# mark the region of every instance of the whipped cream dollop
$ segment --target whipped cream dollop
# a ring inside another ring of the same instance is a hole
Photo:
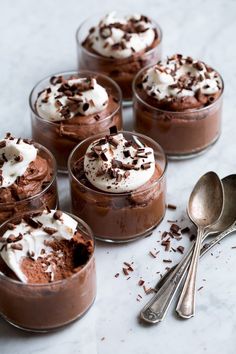
[[[10,224],[9,228],[0,239],[0,245],[1,249],[0,254],[2,258],[7,265],[23,283],[27,283],[27,278],[22,270],[21,265],[22,260],[26,257],[30,257],[31,259],[36,260],[40,257],[48,260],[48,257],[53,251],[50,245],[50,241],[57,240],[68,240],[72,239],[76,231],[77,223],[73,218],[66,214],[59,211],[52,210],[49,212],[46,210],[36,216],[23,219],[20,224],[14,225]],[[55,251],[54,253],[52,261],[45,270],[45,272],[51,272],[51,278],[53,281],[53,258],[55,261]],[[60,250],[57,255],[60,259],[62,255]]]
[[[164,61],[160,61],[154,66],[147,70],[142,81],[142,86],[146,93],[159,101],[164,99],[171,100],[175,97],[193,96],[198,92],[199,92],[205,95],[213,95],[222,90],[222,82],[218,73],[201,61],[194,60],[190,57],[185,57],[179,54],[168,58]]]
[[[95,78],[71,78],[67,80],[60,76],[56,77],[52,77],[50,81],[51,85],[40,93],[36,102],[36,108],[37,112],[41,118],[51,121],[59,121],[72,118],[77,115],[81,115],[86,116],[98,113],[105,109],[108,104],[108,94],[105,88],[99,84]]]
[[[37,156],[37,148],[33,145],[28,143],[28,140],[16,139],[7,134],[7,137],[0,141],[0,188],[6,188],[12,185],[16,181],[18,177],[20,177],[25,173],[31,162],[35,160]]]
[[[144,51],[152,45],[157,36],[157,32],[150,19],[145,16],[139,14],[131,16],[118,17],[115,12],[113,12],[108,14],[99,22],[98,26],[91,28],[86,41],[93,50],[102,56],[116,58],[126,58],[138,52]]]
[[[139,147],[133,142],[126,140],[122,133],[110,135],[98,140],[94,141],[88,148],[84,158],[84,169],[86,177],[93,186],[100,190],[107,192],[120,193],[133,191],[140,187],[149,181],[155,170],[155,161],[153,149],[149,147]]]

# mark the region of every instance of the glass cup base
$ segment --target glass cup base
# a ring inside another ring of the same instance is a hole
[[[13,322],[3,315],[0,316],[3,320],[4,320],[9,324],[16,328],[25,332],[34,333],[48,333],[52,332],[57,331],[63,328],[73,324],[75,322],[85,316],[92,306],[95,301],[96,297],[96,294],[93,300],[93,301],[85,311],[85,312],[79,315],[75,318],[68,322],[63,324],[56,327],[44,329],[34,329],[21,326]]]
[[[173,154],[166,152],[169,161],[170,160],[174,161],[181,160],[185,160],[200,156],[201,155],[202,155],[210,149],[218,140],[220,136],[219,134],[210,144],[203,148],[199,150],[194,151],[190,153],[182,154]]]
[[[117,239],[103,238],[95,236],[96,241],[108,243],[118,244],[129,243],[134,242],[140,239],[146,238],[152,235],[153,232],[162,221],[164,219],[165,215],[163,215],[163,217],[153,226],[147,230],[143,233],[135,236],[129,239]]]

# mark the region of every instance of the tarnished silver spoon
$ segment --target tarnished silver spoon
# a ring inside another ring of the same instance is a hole
[[[222,183],[217,174],[213,172],[208,172],[199,179],[190,196],[187,209],[188,214],[193,223],[197,226],[198,230],[190,265],[186,279],[176,309],[177,313],[183,318],[187,319],[194,316],[195,310],[196,280],[197,271],[201,245],[203,236],[211,226],[213,224],[218,220],[222,213],[224,202],[224,195]]]

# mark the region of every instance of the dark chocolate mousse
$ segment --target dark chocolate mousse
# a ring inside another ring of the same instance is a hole
[[[58,163],[59,170],[65,170],[67,165],[67,159],[71,151],[79,142],[88,137],[97,133],[103,132],[111,126],[117,124],[121,129],[122,125],[122,120],[120,108],[120,94],[117,86],[108,78],[101,76],[88,73],[78,74],[72,75],[60,75],[51,77],[48,82],[44,82],[39,88],[34,90],[31,95],[31,102],[33,111],[32,118],[32,131],[34,139],[40,142],[49,148],[54,154]]]
[[[160,143],[169,156],[176,157],[194,155],[204,150],[216,141],[220,133],[223,84],[221,76],[213,69],[203,62],[178,54],[168,58],[166,61],[159,61],[155,66],[145,69],[138,74],[134,82],[134,105],[135,127],[136,131],[149,135]]]
[[[1,293],[5,292],[6,302],[0,294],[0,308],[6,318],[15,324],[24,328],[38,330],[56,328],[72,321],[83,314],[91,305],[95,296],[95,272],[93,255],[94,249],[94,243],[89,228],[86,232],[86,224],[81,225],[75,218],[58,210],[48,210],[25,214],[22,220],[12,220],[1,230],[0,241],[0,272],[6,276],[0,279]],[[13,285],[18,289],[12,301],[10,289]],[[50,317],[47,312],[50,305]],[[5,282],[5,290],[1,289]],[[7,307],[7,303],[12,305]],[[11,279],[15,281],[12,284]],[[37,287],[40,283],[41,287]]]
[[[114,79],[120,86],[125,100],[130,100],[132,97],[131,83],[136,73],[143,67],[154,63],[160,58],[161,54],[160,41],[161,43],[161,30],[153,21],[146,16],[142,15],[130,15],[124,16],[113,12],[108,14],[103,18],[98,20],[88,31],[87,37],[81,43],[82,47],[79,53],[79,67],[85,69],[92,69],[108,75]],[[79,36],[83,26],[82,25],[77,34]]]
[[[56,172],[54,160],[50,153],[43,147],[34,143],[28,139],[14,138],[9,132],[5,138],[0,141],[0,223],[15,214],[48,205],[48,207],[56,207],[57,203],[57,193],[55,177]]]
[[[118,133],[115,129],[111,129],[111,134],[106,136],[95,137],[95,139],[85,142],[86,146],[78,146],[78,152],[74,151],[70,159],[71,173],[71,185],[72,209],[75,214],[81,217],[90,224],[97,238],[117,242],[129,241],[145,235],[150,234],[152,229],[162,220],[165,212],[165,157],[159,161],[155,159],[155,155],[157,147],[153,141],[154,147],[147,139],[147,144],[143,144],[129,133]],[[145,137],[141,140],[145,143]],[[159,157],[163,151],[159,151]],[[85,154],[79,153],[85,151]]]

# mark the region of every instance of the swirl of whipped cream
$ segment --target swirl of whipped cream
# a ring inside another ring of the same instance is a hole
[[[189,57],[184,57],[178,54],[168,58],[166,61],[160,61],[153,67],[147,70],[142,81],[142,86],[147,94],[158,100],[171,99],[175,97],[193,96],[199,91],[205,95],[214,95],[222,89],[222,82],[218,73],[201,61],[194,60]]]
[[[115,58],[126,58],[134,54],[134,53],[144,51],[153,44],[154,41],[157,37],[157,33],[153,26],[152,22],[145,16],[137,14],[137,15],[121,17],[117,17],[115,11],[106,15],[99,23],[99,25],[90,29],[90,33],[87,38],[89,44],[94,51],[103,56]]]
[[[8,229],[3,235],[0,240],[1,249],[0,254],[2,258],[7,265],[23,283],[27,283],[27,278],[21,268],[21,263],[23,258],[28,257],[37,260],[39,257],[44,258],[52,253],[52,249],[47,241],[58,240],[68,240],[72,239],[76,231],[77,223],[72,217],[64,213],[53,210],[51,210],[49,214],[48,211],[44,211],[37,216],[23,220],[20,224],[14,225],[14,229]],[[52,272],[52,267],[49,266],[45,271],[48,272]]]
[[[98,84],[96,78],[71,78],[67,80],[60,76],[51,78],[51,85],[39,94],[36,103],[36,110],[41,118],[51,121],[59,121],[72,118],[78,114],[86,116],[98,113],[105,109],[108,103],[108,94],[105,88]]]
[[[31,144],[27,143],[23,140],[14,138],[9,135],[4,139],[0,141],[0,188],[6,188],[12,185],[16,181],[18,177],[21,177],[26,171],[30,163],[36,159],[38,150]]]
[[[84,159],[84,170],[87,178],[92,185],[98,189],[106,192],[121,193],[134,191],[149,181],[155,170],[155,161],[153,149],[149,147],[138,147],[131,142],[126,140],[122,133],[111,135],[93,142],[87,149]]]

